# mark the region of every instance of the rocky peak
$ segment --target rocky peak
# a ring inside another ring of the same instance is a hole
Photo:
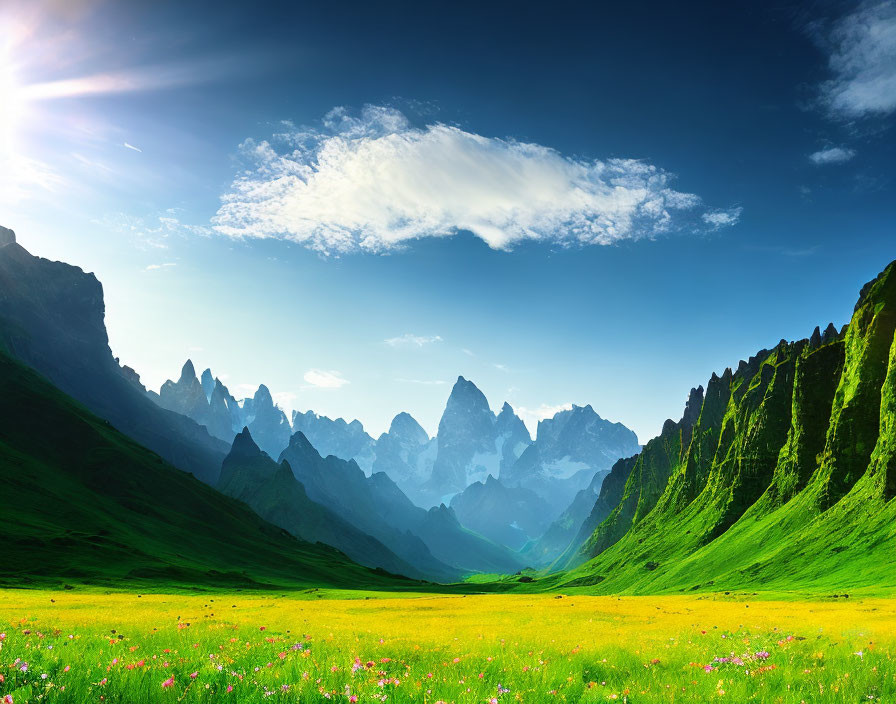
[[[13,230],[0,226],[0,247],[6,246],[10,244],[16,244],[16,239],[15,234]]]
[[[210,399],[215,387],[216,378],[215,380],[210,369],[206,368],[202,373],[200,380],[201,385],[207,399]]]
[[[262,451],[255,442],[252,437],[248,427],[244,427],[242,431],[235,436],[228,458],[239,458],[243,459],[253,457],[257,457],[262,455]]]
[[[810,348],[817,348],[821,343],[821,335],[819,326],[816,326],[812,334],[809,339],[809,344]]]
[[[827,344],[836,340],[838,336],[838,332],[833,323],[829,323],[824,332],[821,340],[823,344]]]
[[[473,382],[466,380],[463,376],[459,376],[450,394],[446,408],[446,412],[453,406],[465,406],[471,409],[480,411],[485,410],[491,413],[487,399],[484,395]]]
[[[271,407],[274,405],[271,393],[266,385],[260,384],[253,398],[255,408],[257,413],[259,408],[266,407]]]
[[[406,439],[421,445],[429,441],[429,436],[419,423],[407,412],[401,412],[392,419],[388,433],[390,435]]]
[[[699,417],[703,403],[704,397],[704,387],[701,385],[695,388],[692,388],[689,394],[681,420],[681,426],[688,428],[693,427],[696,423]]]
[[[290,437],[288,446],[290,450],[296,451],[304,455],[316,455],[318,459],[320,459],[320,455],[302,431],[297,431]]]
[[[188,358],[182,368],[181,375],[178,384],[182,385],[186,385],[193,381],[193,380],[198,381],[196,375],[194,366],[191,360]]]

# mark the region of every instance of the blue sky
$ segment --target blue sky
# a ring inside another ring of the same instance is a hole
[[[82,2],[5,4],[0,16],[0,92],[8,109],[0,123],[0,218],[33,253],[81,265],[104,282],[111,346],[152,387],[177,374],[186,356],[217,373],[239,398],[263,381],[285,407],[359,419],[376,435],[397,411],[408,410],[432,433],[454,380],[461,373],[481,387],[496,410],[507,399],[529,423],[569,403],[591,403],[601,415],[632,427],[644,442],[658,432],[665,417],[679,417],[689,388],[778,340],[806,337],[815,325],[847,323],[860,286],[896,256],[894,177],[896,158],[896,3],[692,3],[685,9],[662,3],[583,9],[580,5],[456,4],[433,11],[412,3],[258,5]]]

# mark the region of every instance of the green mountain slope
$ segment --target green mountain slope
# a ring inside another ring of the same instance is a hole
[[[402,589],[412,583],[356,565],[335,549],[298,540],[253,514],[244,504],[223,495],[130,440],[27,367],[0,352],[0,544],[4,545],[0,562],[0,582],[8,585],[33,582],[150,583],[227,586],[263,584]]]
[[[810,339],[789,343],[784,341],[710,380],[697,410],[689,407],[680,423],[667,422],[660,436],[648,442],[635,462],[617,506],[566,564],[574,568],[559,580],[568,586],[588,586],[601,591],[649,592],[703,588],[722,589],[740,588],[841,590],[860,588],[896,590],[896,261],[863,289],[850,324],[839,334],[831,325],[822,336],[817,329]]]

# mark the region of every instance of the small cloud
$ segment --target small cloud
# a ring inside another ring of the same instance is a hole
[[[474,352],[469,349],[465,348],[462,348],[461,351],[466,355],[471,357],[475,357],[476,356]]]
[[[821,85],[822,102],[832,116],[851,119],[874,115],[888,115],[896,110],[896,0],[858,3],[856,10],[838,20],[824,39],[830,53],[829,64],[833,78]]]
[[[153,264],[149,265],[144,269],[147,271],[153,271],[177,266],[175,262],[167,262],[160,264]]]
[[[505,373],[510,371],[509,367],[503,364],[499,363],[494,363],[492,366],[496,369]]]
[[[809,155],[809,160],[816,165],[823,165],[841,163],[851,160],[856,154],[855,150],[849,148],[837,147],[830,147],[815,152]]]
[[[128,149],[140,153],[144,152],[143,151],[142,149],[127,142],[123,142],[123,146]]]
[[[316,369],[311,369],[304,374],[304,379],[306,383],[313,387],[332,389],[337,389],[351,382],[342,377],[341,373],[337,371],[327,371]]]
[[[424,380],[416,379],[400,378],[396,378],[395,381],[402,383],[408,383],[422,385],[444,385],[449,382],[442,380]]]
[[[701,215],[702,221],[713,230],[731,226],[735,224],[739,221],[742,211],[742,207],[735,207],[724,210],[718,209],[709,211]]]
[[[427,345],[435,343],[442,342],[442,338],[438,335],[432,336],[421,336],[410,334],[404,334],[404,335],[384,340],[384,343],[389,346],[395,348],[407,346],[421,348]]]

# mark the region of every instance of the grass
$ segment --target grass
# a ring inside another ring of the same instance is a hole
[[[0,675],[0,697],[9,696],[13,702],[305,702],[330,700],[340,702],[600,702],[747,701],[783,703],[893,701],[896,696],[896,601],[882,598],[788,599],[739,595],[624,597],[569,595],[419,595],[309,590],[277,593],[217,591],[200,595],[123,592],[26,590],[0,590]]]
[[[226,496],[163,461],[158,455],[138,445],[27,367],[0,351],[0,528],[0,586],[50,586],[87,583],[98,585],[135,584],[228,585],[232,588],[274,588],[316,586],[392,589],[419,588],[415,582],[359,566],[331,547],[301,541],[261,519],[244,504]]]

